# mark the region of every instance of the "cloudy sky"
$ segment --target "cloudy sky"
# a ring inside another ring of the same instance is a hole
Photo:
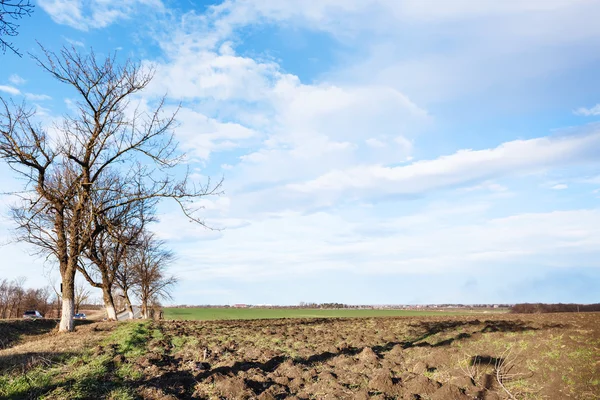
[[[177,261],[170,269],[182,280],[175,293],[175,304],[214,304],[249,303],[296,304],[300,302],[393,303],[596,302],[600,281],[600,1],[592,0],[409,0],[228,0],[216,2],[162,0],[38,0],[33,16],[24,20],[14,43],[25,55],[21,59],[10,53],[0,56],[0,96],[30,103],[45,123],[60,120],[74,99],[74,93],[42,72],[25,52],[39,53],[34,40],[55,51],[66,44],[84,52],[92,48],[99,56],[116,51],[120,58],[130,57],[157,68],[155,78],[140,100],[152,103],[166,93],[170,108],[181,102],[176,135],[189,158],[196,179],[225,177],[224,196],[203,199],[205,221],[221,231],[208,231],[187,221],[171,203],[161,205],[161,222],[152,228],[176,251]],[[6,196],[0,228],[4,246],[0,247],[0,277],[27,276],[29,286],[44,286],[50,264],[30,255],[32,248],[10,242],[12,223],[6,216]],[[5,165],[0,166],[0,181],[6,192],[21,186]]]

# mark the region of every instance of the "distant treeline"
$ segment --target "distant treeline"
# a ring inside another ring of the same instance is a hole
[[[53,308],[52,290],[48,287],[40,289],[26,288],[24,286],[25,278],[21,278],[11,281],[4,279],[0,279],[0,319],[17,318],[21,318],[23,314],[26,310],[37,310],[44,315],[50,312]]]
[[[524,303],[520,304],[515,304],[511,309],[511,313],[547,313],[570,312],[596,312],[600,311],[600,303],[592,304],[566,304],[560,303],[556,304],[534,303]]]
[[[446,304],[424,305],[354,305],[339,303],[324,303],[302,302],[298,305],[270,305],[260,304],[256,305],[246,304],[224,305],[170,305],[169,308],[258,308],[281,309],[410,309],[435,308],[439,309],[450,308],[461,308],[474,309],[478,308],[487,309],[491,308],[495,309],[502,308],[504,309],[512,307],[508,304]]]
[[[9,319],[22,318],[24,312],[28,310],[38,310],[45,318],[59,318],[61,311],[61,300],[60,295],[55,288],[50,285],[40,288],[29,288],[25,287],[26,279],[22,277],[10,281],[7,279],[0,279],[0,319]],[[102,305],[92,304],[86,304],[89,299],[89,291],[79,286],[76,289],[75,305],[77,313],[80,308],[88,310],[102,308]]]

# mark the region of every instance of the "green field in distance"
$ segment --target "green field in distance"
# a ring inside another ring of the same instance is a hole
[[[435,310],[395,310],[391,309],[387,310],[381,309],[280,309],[258,308],[164,308],[164,319],[169,320],[219,320],[252,319],[297,318],[347,317],[381,317],[404,316],[429,316],[452,315],[470,315],[476,313],[491,313],[506,312],[506,310],[471,310],[465,309],[433,311]]]

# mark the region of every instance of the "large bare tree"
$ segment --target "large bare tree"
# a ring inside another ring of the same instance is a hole
[[[106,226],[95,222],[112,211],[131,204],[150,199],[170,198],[175,200],[188,217],[199,224],[205,225],[194,213],[193,200],[216,193],[220,190],[221,182],[196,186],[190,183],[186,172],[176,170],[183,162],[182,154],[178,153],[173,134],[176,115],[165,113],[163,98],[153,109],[147,110],[141,105],[135,106],[130,101],[151,82],[153,72],[130,60],[118,64],[115,54],[99,60],[93,52],[82,56],[73,48],[63,48],[57,55],[42,48],[42,56],[33,56],[40,67],[75,91],[77,96],[76,111],[66,115],[51,135],[36,122],[35,113],[24,105],[16,105],[1,98],[0,125],[0,156],[25,181],[24,190],[18,193],[20,200],[13,208],[19,238],[36,245],[39,251],[57,261],[62,281],[62,309],[60,331],[73,331],[74,295],[75,276],[83,256],[90,247],[93,240]],[[93,200],[97,198],[111,198],[99,207]],[[110,184],[113,176],[119,176],[119,185]]]

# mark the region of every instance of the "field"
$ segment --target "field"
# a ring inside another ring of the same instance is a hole
[[[129,322],[123,323],[99,322],[78,326],[75,333],[59,335],[34,321],[0,351],[0,398],[33,398],[60,399],[91,398],[127,399],[143,398],[154,399],[382,399],[600,399],[600,313],[572,313],[532,315],[492,314],[463,316],[455,315],[355,318],[272,319],[254,320]]]
[[[363,317],[421,316],[458,315],[468,315],[482,312],[465,309],[418,310],[352,309],[296,309],[288,308],[282,309],[272,308],[164,308],[164,319],[169,320],[225,320],[248,319],[265,319],[296,318]],[[506,312],[506,310],[487,310],[491,313]]]

